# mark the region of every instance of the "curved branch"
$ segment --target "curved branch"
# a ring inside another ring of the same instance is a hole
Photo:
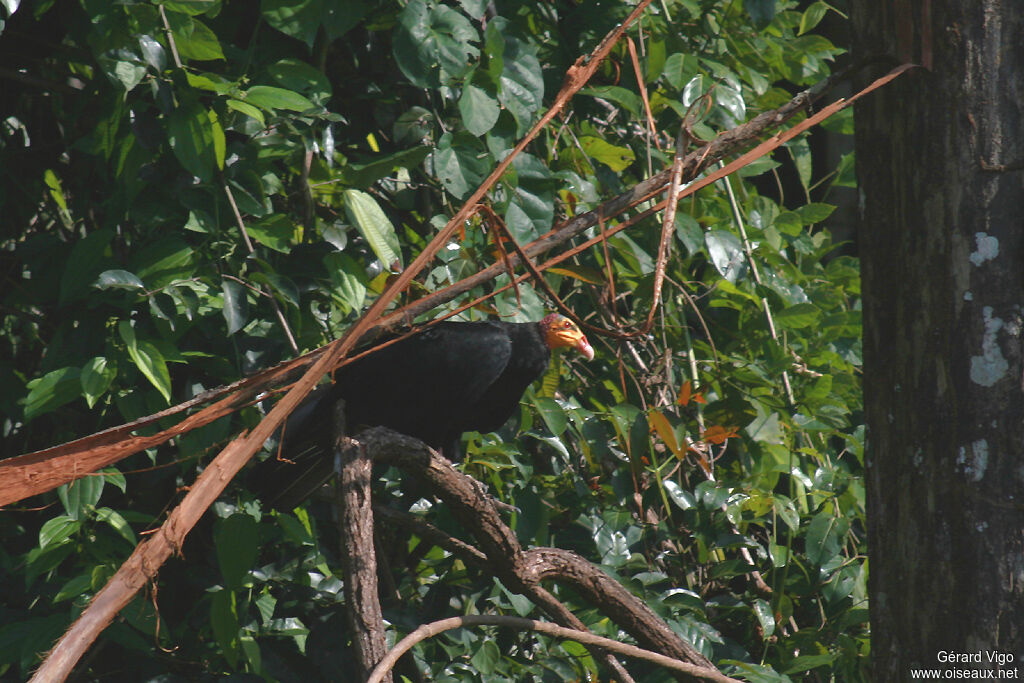
[[[574,640],[586,645],[595,646],[621,654],[645,660],[694,678],[719,683],[742,683],[715,670],[698,666],[631,645],[586,632],[561,627],[550,623],[517,617],[496,615],[471,615],[444,619],[420,626],[397,644],[375,668],[366,683],[380,683],[402,655],[423,640],[457,628],[488,625],[534,631],[563,639]]]
[[[668,654],[674,658],[708,670],[715,670],[713,664],[677,634],[644,603],[609,576],[575,553],[553,548],[536,548],[524,551],[513,531],[502,520],[490,497],[476,480],[455,470],[451,463],[417,440],[379,426],[362,432],[359,438],[375,461],[396,466],[428,483],[434,492],[446,505],[455,519],[476,537],[479,549],[488,557],[490,570],[511,590],[529,596],[547,608],[546,592],[541,585],[542,580],[555,580],[571,585],[636,639],[642,646]],[[564,614],[557,610],[553,616],[562,622]],[[576,626],[579,622],[566,620],[566,626]]]

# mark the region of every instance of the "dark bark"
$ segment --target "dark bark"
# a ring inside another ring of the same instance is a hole
[[[889,3],[860,0],[853,3],[854,57],[882,54],[927,65],[856,104],[856,154],[862,201],[860,222],[864,307],[864,393],[868,429],[867,492],[873,667],[877,681],[909,680],[911,667],[1012,670],[1024,656],[1024,401],[1021,330],[1024,301],[1024,75],[1024,11],[1020,3],[971,0],[900,0]],[[982,663],[944,663],[940,652],[980,653]],[[987,658],[997,652],[1014,654],[1017,662],[1000,666]]]
[[[360,443],[345,437],[344,401],[338,401],[334,408],[334,430],[337,456],[340,462],[338,489],[338,505],[340,516],[341,563],[344,574],[344,589],[346,601],[346,611],[353,636],[353,647],[359,661],[361,678],[365,679],[387,652],[385,631],[378,590],[376,555],[374,545],[374,520],[370,487],[373,463],[366,450]],[[384,677],[389,683],[392,679],[390,672]]]

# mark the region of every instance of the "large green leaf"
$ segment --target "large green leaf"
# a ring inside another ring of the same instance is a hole
[[[257,85],[248,89],[243,96],[245,102],[271,111],[280,109],[301,112],[317,109],[309,99],[294,91],[273,86]]]
[[[467,130],[474,135],[480,136],[488,132],[495,124],[500,113],[500,109],[496,99],[481,88],[471,84],[466,84],[459,102],[459,109]]]
[[[74,367],[65,367],[48,373],[40,378],[28,382],[27,386],[29,390],[24,409],[24,416],[26,420],[51,411],[76,399],[82,394],[79,369]]]
[[[259,539],[256,520],[248,514],[236,513],[218,521],[214,535],[217,558],[225,584],[229,589],[242,589],[249,572],[254,566],[259,548]]]
[[[814,564],[821,565],[829,561],[839,552],[849,528],[849,521],[843,517],[838,517],[823,511],[812,519],[806,533],[806,550],[808,559]]]
[[[104,357],[95,357],[86,362],[80,372],[80,381],[82,393],[91,409],[102,395],[107,391],[116,375],[116,367]]]
[[[616,172],[623,171],[631,165],[635,159],[635,155],[632,149],[628,147],[614,145],[600,138],[592,136],[581,136],[580,142],[585,153],[590,157],[604,164]]]
[[[337,252],[333,252],[325,256],[324,261],[333,285],[333,291],[349,310],[359,311],[362,307],[365,300],[368,284],[365,271],[356,261],[346,254]]]
[[[398,66],[409,80],[418,87],[435,87],[466,74],[479,51],[472,43],[479,42],[479,34],[467,18],[456,10],[446,6],[417,1],[407,3],[398,18],[398,25],[393,38],[393,51]]]
[[[734,283],[741,278],[746,269],[746,256],[741,241],[732,232],[717,229],[709,231],[705,234],[705,243],[713,264],[723,278]]]
[[[122,321],[118,323],[118,331],[126,346],[130,358],[143,375],[155,386],[169,404],[171,396],[171,384],[169,374],[164,357],[157,347],[150,341],[137,339],[135,331],[130,322]]]
[[[370,195],[359,190],[351,189],[345,191],[345,209],[349,218],[356,226],[384,267],[396,271],[402,269],[402,263],[400,246],[394,227],[374,198]]]
[[[187,171],[205,181],[210,181],[216,160],[216,153],[213,127],[208,112],[198,101],[187,99],[175,108],[168,117],[168,141],[175,156]]]
[[[437,148],[431,156],[434,173],[452,195],[460,199],[465,198],[482,183],[491,167],[491,159],[477,138],[465,133],[445,133],[438,142]]]
[[[233,280],[224,279],[221,284],[223,299],[223,305],[222,312],[227,324],[227,334],[232,335],[242,329],[249,321],[248,291],[245,286]]]
[[[167,17],[172,30],[179,55],[186,60],[208,61],[225,59],[220,43],[216,35],[207,25],[191,16],[182,13],[170,12]]]

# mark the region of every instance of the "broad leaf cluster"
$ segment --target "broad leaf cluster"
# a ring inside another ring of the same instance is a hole
[[[23,454],[153,413],[337,338],[423,246],[548,107],[570,67],[633,9],[625,3],[339,0],[265,0],[261,3],[163,2],[3,3],[0,171],[2,178],[0,401],[4,456]],[[626,341],[591,336],[599,355],[590,365],[560,358],[523,399],[521,414],[496,434],[467,434],[465,469],[518,510],[510,521],[524,544],[570,548],[600,565],[730,675],[754,681],[862,679],[868,650],[860,389],[860,294],[857,262],[831,238],[835,191],[852,186],[850,157],[828,159],[799,137],[778,153],[680,203],[659,308],[649,333]],[[815,27],[844,17],[827,3],[780,0],[663,0],[653,4],[565,112],[514,163],[486,200],[508,235],[480,212],[413,285],[403,303],[463,279],[565,220],[597,206],[668,165],[683,120],[692,146],[773,107],[826,76],[840,51]],[[266,510],[240,482],[213,510],[182,554],[112,624],[81,669],[86,678],[197,680],[249,673],[275,680],[345,680],[352,670],[337,542],[328,502],[285,512]],[[0,676],[23,677],[232,435],[258,421],[268,405],[258,404],[0,515]],[[535,605],[450,554],[397,527],[380,533],[390,584],[384,612],[397,637],[428,620],[467,612],[541,616]],[[650,312],[661,224],[649,218],[545,272],[548,284],[578,315],[603,328],[636,329]],[[430,681],[572,680],[604,675],[584,647],[530,634],[463,630],[441,636],[415,649],[415,664]],[[461,316],[538,320],[553,304],[541,289],[503,276],[446,307],[501,290]],[[554,585],[551,590],[598,635],[625,637],[596,607]],[[461,532],[441,506],[424,501],[413,510],[455,537]],[[402,473],[379,472],[379,500],[398,499]],[[637,681],[669,680],[665,672],[629,662]],[[849,118],[839,118],[829,130],[849,134]]]

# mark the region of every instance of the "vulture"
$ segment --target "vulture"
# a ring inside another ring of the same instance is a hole
[[[345,401],[346,430],[353,435],[362,427],[383,426],[419,439],[454,462],[461,459],[460,437],[464,431],[492,432],[500,428],[518,408],[523,391],[546,371],[553,350],[571,347],[591,361],[595,352],[584,335],[570,319],[552,313],[538,322],[520,323],[497,321],[473,322],[441,322],[357,359],[335,371],[334,383],[317,388],[289,417],[280,442],[280,457],[271,457],[256,466],[250,485],[265,504],[286,511],[296,506],[334,475],[332,412],[339,398]]]

